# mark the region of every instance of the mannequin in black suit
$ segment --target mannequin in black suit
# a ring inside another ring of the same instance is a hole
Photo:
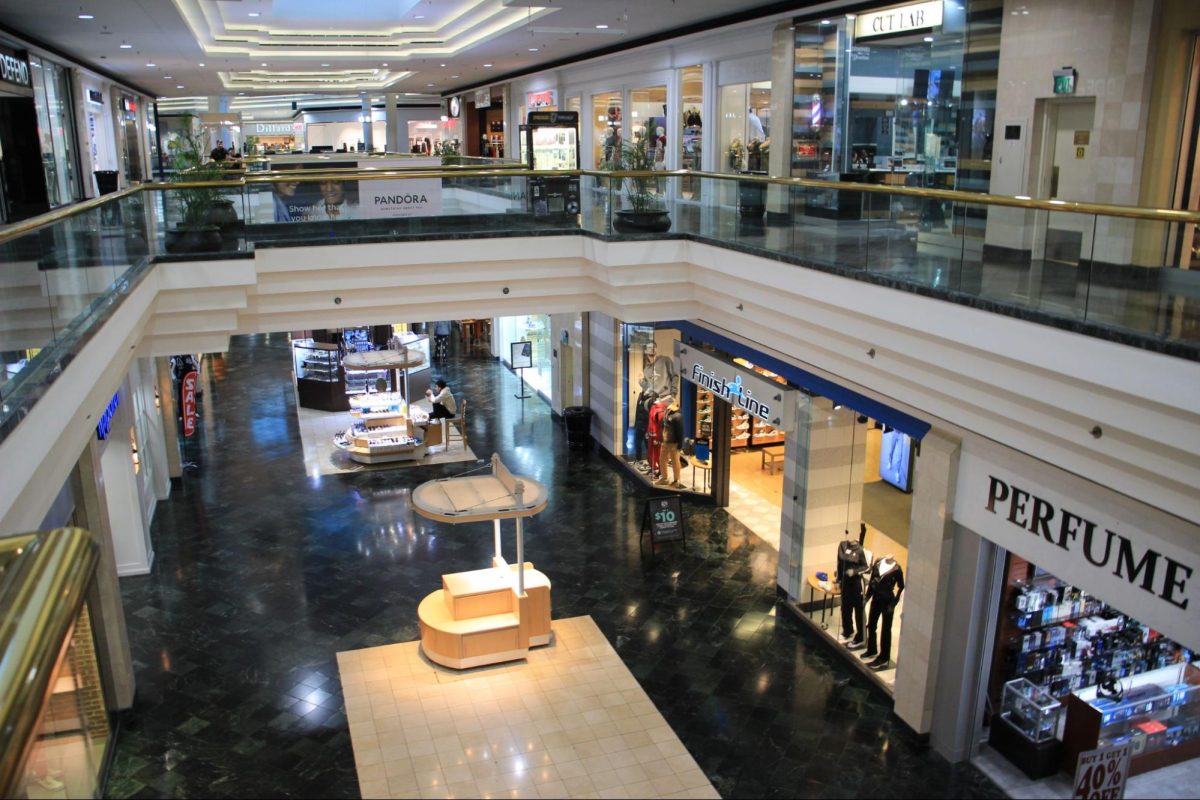
[[[867,598],[871,603],[868,626],[867,649],[862,655],[862,659],[873,659],[868,663],[868,667],[877,671],[888,668],[890,664],[891,634],[894,612],[904,588],[903,572],[900,566],[890,553],[875,561],[871,568],[867,591]],[[876,630],[882,624],[882,629],[879,634],[879,650],[875,649],[876,639]]]

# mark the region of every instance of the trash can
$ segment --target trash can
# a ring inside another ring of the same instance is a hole
[[[572,449],[587,449],[591,441],[590,429],[593,412],[591,408],[586,406],[574,406],[564,408],[563,413],[564,424],[566,428],[568,447]]]
[[[98,170],[93,173],[96,180],[97,190],[100,195],[105,195],[117,191],[118,185],[118,172],[115,170]]]

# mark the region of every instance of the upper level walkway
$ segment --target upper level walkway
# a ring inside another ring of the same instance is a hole
[[[726,332],[875,399],[964,435],[977,435],[1043,459],[1189,520],[1200,520],[1194,487],[1200,484],[1200,413],[1194,401],[1200,382],[1199,293],[1185,256],[1200,214],[1067,204],[932,190],[690,173],[539,173],[465,168],[249,175],[230,182],[145,186],[3,233],[3,338],[8,381],[1,386],[0,461],[13,478],[0,485],[0,526],[35,516],[41,502],[21,502],[62,484],[61,472],[136,356],[223,350],[230,335],[380,321],[491,316],[531,312],[600,311],[627,322],[688,318]],[[669,227],[648,231],[615,210],[637,204],[664,211]],[[47,453],[32,469],[18,469],[12,455]]]

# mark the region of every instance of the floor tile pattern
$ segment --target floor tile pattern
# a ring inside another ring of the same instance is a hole
[[[156,511],[152,531],[156,558],[151,575],[121,579],[138,686],[134,707],[123,720],[107,797],[360,797],[335,653],[417,639],[416,607],[443,574],[485,565],[492,546],[489,526],[446,526],[419,518],[411,510],[408,493],[422,481],[462,473],[471,463],[315,477],[304,471],[286,334],[234,337],[228,353],[211,357],[197,433],[187,444],[188,469]],[[498,451],[512,470],[548,484],[551,503],[524,529],[528,557],[553,580],[556,617],[590,616],[722,797],[1002,797],[975,767],[947,764],[892,715],[890,701],[792,613],[779,607],[775,584],[776,553],[720,509],[685,498],[686,541],[639,556],[638,532],[647,488],[599,451],[569,451],[563,429],[542,402],[515,400],[518,378],[491,360],[454,358],[435,371],[472,404],[470,444],[482,459]]]
[[[433,664],[420,654],[418,641],[339,653],[337,659],[361,790],[364,797],[515,798],[527,797],[716,798],[720,796],[589,616],[555,620],[552,644],[531,650],[527,660],[459,672]]]

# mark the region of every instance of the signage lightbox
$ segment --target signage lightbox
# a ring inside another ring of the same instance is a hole
[[[933,0],[929,2],[901,5],[861,14],[856,17],[854,34],[856,40],[876,36],[905,33],[942,26],[943,19],[942,0]]]
[[[797,405],[797,391],[704,351],[676,340],[674,344],[677,372],[683,378],[711,392],[716,397],[743,409],[750,415],[784,431],[794,431]]]
[[[358,181],[360,215],[364,218],[394,218],[440,215],[442,207],[442,193],[441,178],[429,179]]]
[[[0,81],[23,87],[32,87],[31,78],[27,55],[7,47],[0,45]]]
[[[527,110],[534,110],[548,106],[557,106],[557,90],[552,89],[536,92],[530,92],[526,94],[526,104]]]
[[[474,104],[476,108],[486,108],[490,107],[492,103],[491,90],[490,88],[476,90],[474,93]]]

